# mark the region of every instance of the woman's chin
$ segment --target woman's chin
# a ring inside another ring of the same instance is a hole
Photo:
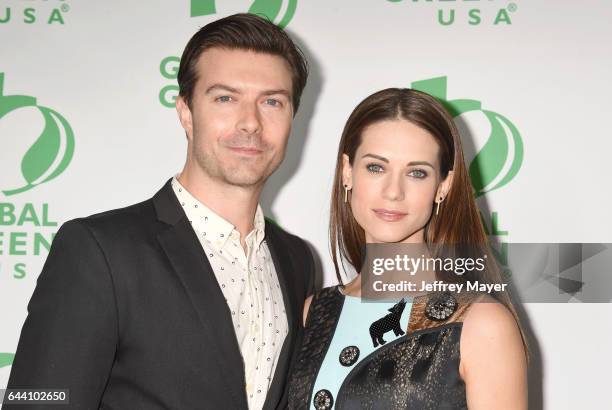
[[[399,243],[405,240],[409,234],[395,233],[382,233],[378,235],[371,235],[371,241],[367,241],[370,243]]]
[[[401,230],[392,230],[387,229],[379,231],[371,232],[366,234],[367,242],[370,243],[419,243],[423,242],[422,238],[423,238],[421,230],[416,231],[403,229]]]

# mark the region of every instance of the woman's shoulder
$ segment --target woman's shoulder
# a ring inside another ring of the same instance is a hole
[[[514,315],[505,305],[498,301],[488,294],[484,294],[476,301],[470,305],[463,317],[462,340],[477,348],[483,348],[492,341],[497,341],[502,344],[507,343],[513,343],[521,340],[520,330],[518,324]]]
[[[518,335],[520,340],[520,330],[515,316],[511,310],[504,304],[486,292],[480,292],[473,294],[461,315],[462,329],[463,338],[469,339],[473,338],[478,341],[493,338],[505,338]]]

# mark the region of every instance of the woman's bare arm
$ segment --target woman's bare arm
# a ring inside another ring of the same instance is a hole
[[[466,391],[468,407],[472,410],[489,409],[503,410],[507,409],[518,410],[527,409],[527,368],[525,352],[517,323],[508,309],[503,305],[497,302],[485,303],[481,302],[472,304],[464,319],[460,345],[461,358],[460,367],[460,373],[466,384]]]

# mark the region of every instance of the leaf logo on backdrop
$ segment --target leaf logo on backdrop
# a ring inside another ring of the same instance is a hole
[[[413,82],[411,87],[432,95],[439,99],[455,119],[463,119],[474,114],[484,117],[489,125],[489,132],[480,150],[474,153],[473,159],[469,165],[469,172],[476,198],[506,185],[518,174],[523,161],[523,141],[517,128],[508,118],[494,111],[483,109],[481,101],[470,99],[447,100],[447,77],[440,77],[421,81]],[[472,135],[476,140],[480,135]]]
[[[12,353],[0,353],[0,368],[4,367],[9,366],[12,364],[14,358],[14,354]]]
[[[0,73],[0,123],[10,121],[12,117],[34,122],[42,118],[44,125],[43,129],[33,143],[25,152],[10,152],[10,154],[21,156],[21,177],[17,180],[7,181],[3,178],[0,189],[5,195],[10,196],[27,191],[60,175],[69,165],[73,156],[75,143],[73,131],[66,119],[56,111],[46,106],[38,105],[35,97],[16,95],[5,96],[3,91],[4,73]],[[13,134],[12,138],[22,138]],[[21,122],[25,126],[29,124]],[[3,172],[4,176],[9,172]],[[10,150],[5,150],[5,154]]]
[[[297,0],[253,0],[247,13],[262,15],[266,17],[277,25],[282,28],[286,27],[294,16],[297,5]],[[217,13],[217,0],[191,0],[190,13],[191,17],[204,16]]]

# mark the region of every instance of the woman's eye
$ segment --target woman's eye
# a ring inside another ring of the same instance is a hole
[[[368,164],[366,167],[367,170],[372,173],[378,173],[383,172],[384,168],[381,166],[377,164]]]
[[[221,102],[230,102],[232,98],[229,96],[220,96],[216,98],[216,101]]]
[[[417,169],[412,171],[408,174],[410,175],[420,179],[427,177],[428,173],[423,170],[419,169]]]

